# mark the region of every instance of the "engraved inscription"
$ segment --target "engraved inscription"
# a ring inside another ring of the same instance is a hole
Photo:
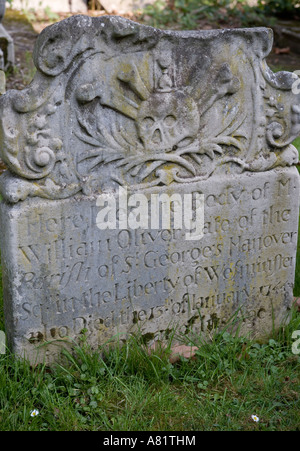
[[[146,342],[196,333],[210,334],[236,315],[241,323],[240,332],[263,337],[276,327],[290,308],[293,298],[299,212],[299,174],[295,166],[299,158],[292,141],[300,134],[300,94],[294,93],[295,76],[287,72],[272,73],[265,62],[273,46],[272,31],[264,28],[183,32],[156,30],[116,16],[98,17],[74,16],[46,28],[37,39],[34,56],[37,71],[32,83],[22,91],[11,91],[0,97],[0,157],[9,169],[0,176],[0,192],[4,201],[0,204],[1,241],[7,337],[12,349],[34,361],[55,361],[61,346],[70,347],[85,331],[89,345],[95,348],[109,340],[126,340],[130,334],[141,334]]]
[[[270,306],[277,298],[283,299],[291,288],[295,264],[294,250],[297,243],[293,190],[294,178],[283,178],[274,173],[272,182],[265,182],[261,176],[255,186],[244,184],[241,190],[220,183],[205,196],[205,220],[202,239],[194,242],[185,241],[185,231],[176,229],[99,230],[96,226],[97,208],[95,198],[73,201],[71,208],[29,209],[19,227],[18,260],[22,290],[32,295],[19,305],[19,324],[36,323],[36,328],[25,333],[31,343],[60,340],[75,340],[84,329],[93,347],[120,333],[124,340],[130,333],[138,331],[153,340],[166,338],[173,327],[185,334],[210,331],[225,324],[232,314],[237,310],[246,331],[258,327],[270,319]],[[199,184],[197,192],[204,192]]]

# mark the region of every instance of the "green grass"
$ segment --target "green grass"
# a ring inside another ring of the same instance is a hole
[[[138,339],[132,338],[123,348],[111,350],[100,357],[98,353],[91,352],[84,342],[76,349],[75,356],[65,353],[66,363],[51,369],[41,366],[34,369],[24,362],[18,361],[11,355],[0,356],[0,431],[49,430],[154,431],[241,430],[299,430],[300,393],[299,357],[291,353],[291,335],[293,330],[300,329],[300,317],[294,313],[293,321],[265,344],[260,344],[222,332],[216,335],[210,344],[199,339],[192,344],[200,346],[194,361],[183,359],[174,364],[169,363],[168,352],[158,350],[149,356]],[[33,418],[29,415],[33,409],[38,409],[39,415]],[[255,413],[261,420],[257,424],[250,418]]]

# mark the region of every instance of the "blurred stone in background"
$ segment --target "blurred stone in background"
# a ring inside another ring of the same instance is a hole
[[[31,9],[37,10],[47,8],[51,8],[52,11],[59,12],[86,13],[88,9],[87,3],[88,5],[88,0],[26,0],[28,1],[21,0],[13,0],[13,8],[22,10],[23,9]]]
[[[150,5],[148,4],[154,3],[154,0],[102,0],[98,1],[105,10],[109,14],[113,13],[124,14],[132,12],[145,8],[145,6]]]
[[[149,4],[154,3],[154,0],[41,0],[13,0],[13,8],[21,10],[26,9],[42,10],[49,7],[54,12],[87,13],[88,9],[95,10],[104,10],[110,14],[114,13],[119,14],[123,14],[130,13],[143,8]]]
[[[15,62],[14,48],[14,44],[13,40],[10,36],[5,29],[1,23],[0,26],[0,70],[6,70],[14,66]],[[6,0],[0,0],[0,23],[5,15],[6,4]]]

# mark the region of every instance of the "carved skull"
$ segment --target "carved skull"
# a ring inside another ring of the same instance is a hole
[[[200,121],[198,109],[196,104],[192,98],[180,91],[173,91],[171,92],[158,92],[151,95],[147,100],[142,103],[138,112],[137,121],[137,127],[138,135],[144,147],[148,151],[158,153],[166,151],[174,150],[179,147],[184,147],[191,143],[197,136]]]

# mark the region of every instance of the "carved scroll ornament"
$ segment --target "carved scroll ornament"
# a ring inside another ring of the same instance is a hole
[[[126,185],[134,189],[204,180],[214,175],[260,171],[297,164],[298,154],[291,142],[300,134],[300,96],[293,93],[294,75],[287,72],[272,73],[264,60],[272,48],[272,31],[265,28],[187,32],[167,32],[140,25],[120,17],[111,16],[93,19],[86,16],[75,16],[47,28],[40,34],[33,54],[37,72],[31,84],[22,91],[8,91],[0,100],[1,119],[0,123],[1,157],[10,169],[1,177],[1,192],[7,201],[16,202],[30,196],[37,196],[53,199],[65,198],[77,193],[91,194],[99,192],[107,187]]]

